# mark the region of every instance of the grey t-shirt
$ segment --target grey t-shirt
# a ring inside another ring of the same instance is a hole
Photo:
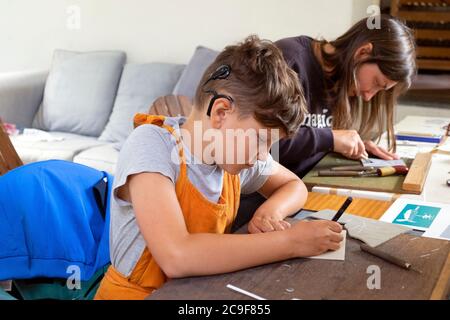
[[[145,240],[140,232],[132,205],[116,196],[116,190],[126,183],[128,176],[146,172],[159,173],[167,177],[175,184],[178,178],[180,170],[175,138],[166,129],[153,125],[146,124],[140,126],[133,131],[123,146],[120,153],[116,171],[111,202],[110,251],[112,265],[121,273],[126,276],[130,275],[146,246]],[[219,200],[222,190],[224,171],[217,166],[198,163],[183,143],[184,153],[186,158],[188,177],[191,182],[208,200],[215,202]],[[245,194],[253,193],[260,189],[267,180],[272,170],[274,161],[269,154],[267,161],[257,161],[252,168],[240,172],[241,192]],[[180,126],[186,119],[182,117],[166,118],[165,124],[173,127],[178,131]]]

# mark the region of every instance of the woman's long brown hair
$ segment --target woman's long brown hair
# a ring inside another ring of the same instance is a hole
[[[391,151],[395,151],[394,118],[394,108],[398,96],[409,88],[416,72],[416,61],[415,46],[413,34],[409,28],[397,19],[388,15],[380,15],[380,28],[369,29],[366,19],[361,20],[343,35],[331,42],[319,40],[320,51],[325,69],[326,86],[329,91],[329,102],[333,107],[333,129],[345,129],[354,128],[355,122],[359,124],[356,128],[363,138],[380,138],[385,129],[388,134],[388,146]],[[392,81],[399,83],[391,89],[386,91],[382,90],[373,97],[368,103],[357,97],[349,97],[350,90],[355,84],[355,74],[359,67],[366,63],[376,63],[383,74]],[[357,50],[368,43],[372,44],[373,48],[371,56],[363,61],[355,62],[354,57]],[[335,48],[332,53],[326,52],[325,47],[328,43]],[[373,133],[375,128],[377,130],[374,137]]]

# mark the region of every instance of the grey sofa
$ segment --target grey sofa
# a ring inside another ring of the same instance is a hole
[[[0,75],[0,117],[6,122],[14,123],[20,128],[33,128],[43,130],[51,135],[50,139],[38,136],[22,135],[11,136],[11,140],[19,155],[24,163],[54,159],[72,161],[114,174],[120,148],[132,130],[132,117],[138,112],[148,112],[150,106],[158,97],[170,94],[181,94],[192,97],[203,72],[216,56],[217,52],[199,46],[188,65],[164,63],[126,64],[125,53],[116,51],[104,51],[83,53],[60,50],[55,51],[51,68],[49,72],[25,72]]]

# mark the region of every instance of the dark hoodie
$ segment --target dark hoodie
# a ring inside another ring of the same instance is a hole
[[[284,57],[290,67],[297,73],[304,92],[307,105],[308,113],[303,124],[294,137],[289,139],[283,139],[279,144],[279,162],[293,172],[302,177],[327,153],[333,150],[333,137],[331,129],[332,123],[332,108],[328,105],[323,71],[321,66],[314,55],[312,44],[313,39],[305,36],[299,36],[280,40],[275,43],[279,49],[283,52]]]

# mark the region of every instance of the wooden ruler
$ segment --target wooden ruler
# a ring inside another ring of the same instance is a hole
[[[432,158],[432,153],[418,153],[416,156],[403,183],[402,188],[404,190],[412,193],[419,194],[422,192],[431,164]]]

